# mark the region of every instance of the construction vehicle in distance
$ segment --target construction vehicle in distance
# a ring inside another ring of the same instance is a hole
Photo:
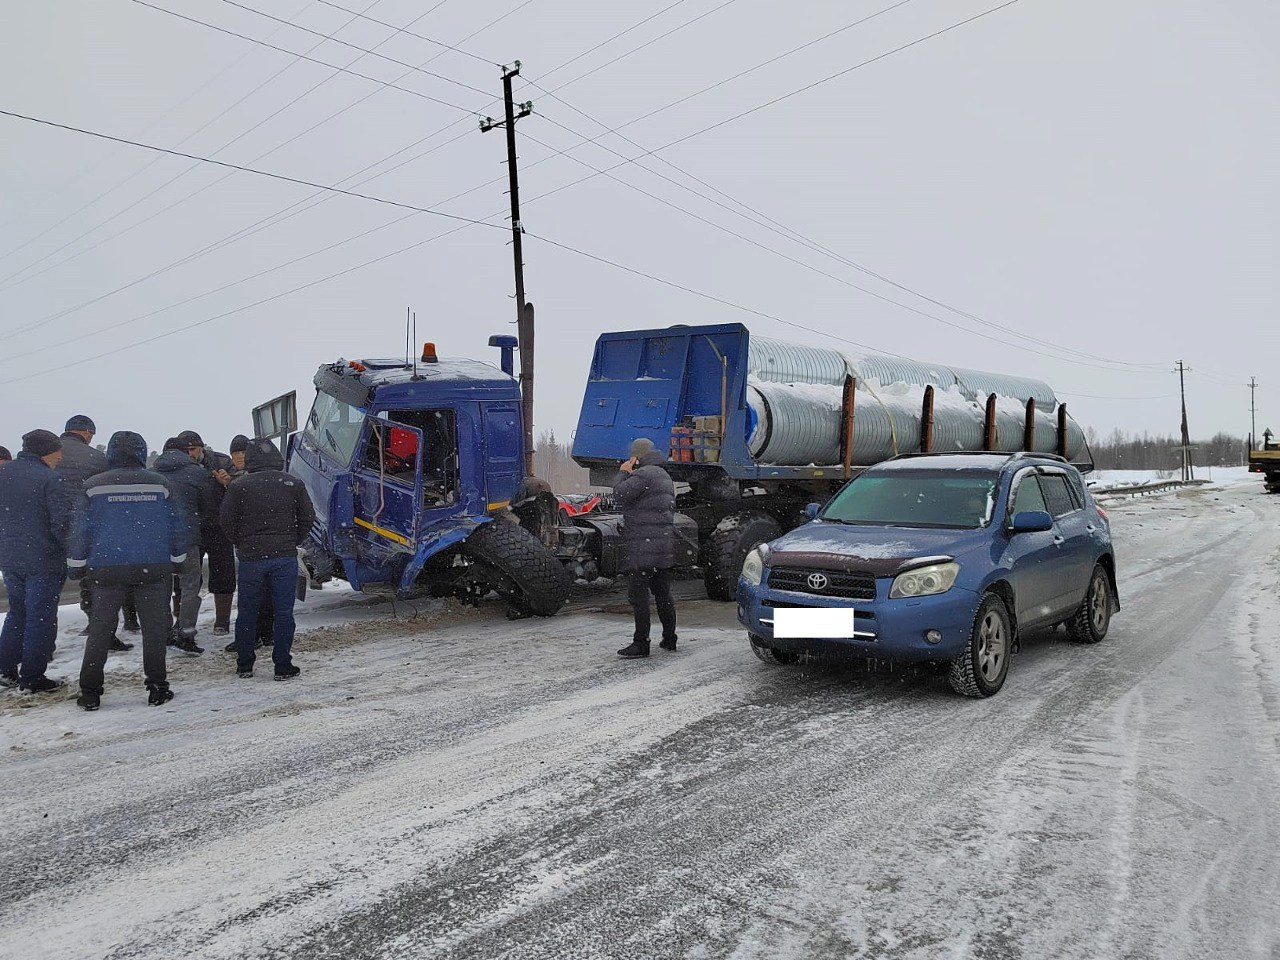
[[[1250,450],[1248,456],[1248,470],[1252,473],[1263,473],[1265,489],[1268,493],[1280,492],[1280,442],[1274,441],[1272,432],[1268,428],[1263,435],[1263,443],[1261,448]]]
[[[609,485],[637,436],[671,453],[668,468],[677,482],[676,567],[701,572],[711,598],[731,600],[746,553],[805,521],[809,504],[828,499],[859,470],[900,453],[959,450],[1039,451],[1091,468],[1083,434],[1045,383],[882,357],[858,357],[754,337],[740,323],[603,333],[596,344],[572,452],[599,486]],[[620,514],[563,509],[545,482],[526,475],[521,393],[513,372],[515,337],[495,336],[501,363],[439,358],[432,343],[415,359],[339,361],[321,366],[314,377],[316,397],[306,422],[287,439],[287,469],[307,486],[319,518],[303,550],[310,573],[319,582],[337,576],[358,589],[388,588],[403,596],[423,591],[475,603],[494,591],[509,603],[508,616],[552,615],[564,604],[572,581],[613,577],[625,568]],[[257,436],[283,435],[297,421],[288,396],[254,410]]]

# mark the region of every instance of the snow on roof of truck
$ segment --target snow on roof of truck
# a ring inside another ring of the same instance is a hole
[[[1055,455],[1029,452],[1021,453],[997,452],[964,452],[951,453],[907,454],[878,464],[870,469],[878,472],[884,470],[912,470],[931,469],[965,471],[984,471],[997,472],[1012,461],[1046,462],[1061,465],[1067,462]]]

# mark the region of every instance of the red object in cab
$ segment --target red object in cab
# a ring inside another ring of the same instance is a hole
[[[413,432],[399,427],[391,427],[387,450],[391,455],[403,461],[411,463],[416,457],[418,446],[418,438]]]

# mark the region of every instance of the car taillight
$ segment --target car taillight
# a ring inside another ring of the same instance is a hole
[[[1109,518],[1106,512],[1100,507],[1095,504],[1095,508],[1097,512],[1105,522],[1109,525]]]

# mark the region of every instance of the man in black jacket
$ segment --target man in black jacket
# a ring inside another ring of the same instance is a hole
[[[77,503],[84,496],[83,489],[86,480],[109,469],[106,454],[91,445],[96,433],[96,423],[85,414],[77,414],[68,419],[60,439],[62,443],[62,458],[55,472],[59,477],[70,500],[69,509],[74,510]],[[87,584],[82,582],[80,589],[80,608],[91,617],[91,594]],[[112,632],[109,649],[113,651],[126,651],[132,649],[133,644],[123,642]]]
[[[631,459],[623,463],[614,482],[614,498],[623,515],[623,539],[630,579],[629,598],[633,607],[635,626],[633,643],[617,652],[624,658],[648,658],[650,651],[650,630],[649,595],[652,591],[663,630],[662,649],[674,651],[677,643],[675,609],[670,589],[669,571],[674,561],[675,531],[675,498],[674,483],[664,467],[667,458],[647,438],[637,438],[631,445]]]
[[[180,601],[175,625],[171,634],[170,645],[191,655],[200,655],[204,650],[196,642],[198,617],[201,604],[200,591],[202,584],[201,534],[207,523],[216,522],[216,510],[211,478],[196,459],[188,438],[181,435],[165,442],[164,450],[153,466],[155,471],[165,478],[181,511],[187,540],[192,546],[177,574]]]
[[[276,680],[289,680],[301,672],[291,661],[291,648],[295,630],[293,607],[296,594],[298,570],[297,546],[305,540],[315,520],[314,508],[301,481],[283,471],[283,457],[269,440],[254,440],[246,452],[246,475],[230,483],[220,511],[221,526],[238,551],[238,594],[235,633],[237,649],[237,677],[252,677],[259,606],[264,594],[270,595],[274,621],[273,654]]]

